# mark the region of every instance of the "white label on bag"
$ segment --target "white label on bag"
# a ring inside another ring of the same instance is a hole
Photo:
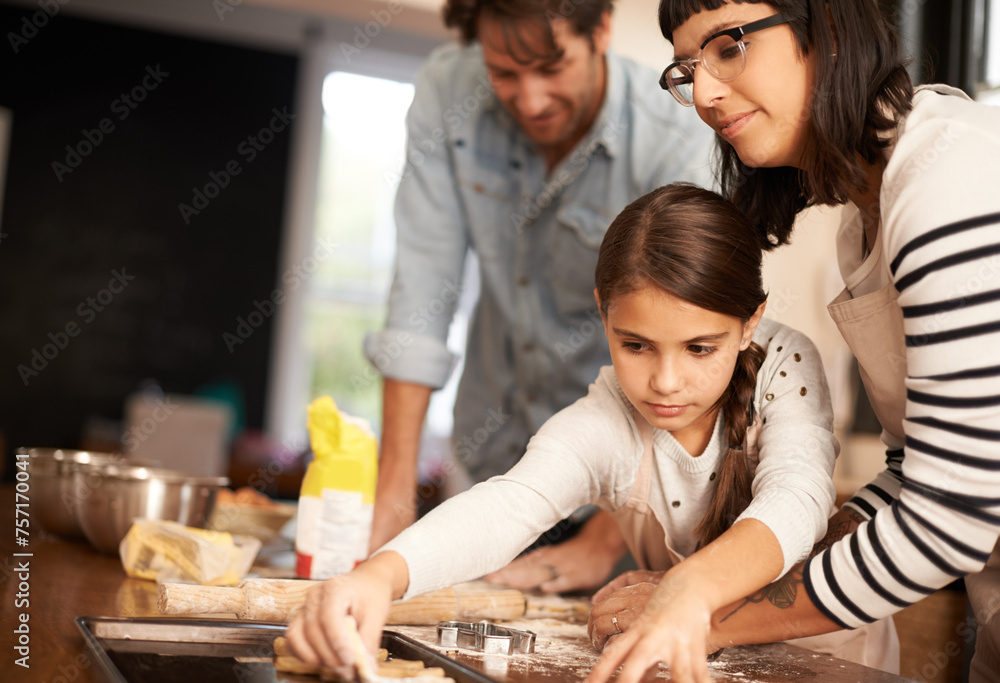
[[[363,503],[361,493],[324,488],[320,504],[311,571],[312,579],[323,579],[349,572],[358,563],[367,558],[373,515],[373,505]]]

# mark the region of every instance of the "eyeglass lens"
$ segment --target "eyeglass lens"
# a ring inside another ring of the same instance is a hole
[[[714,78],[725,81],[733,79],[740,75],[745,68],[746,56],[744,44],[727,35],[719,35],[702,49],[699,62]],[[671,90],[685,103],[693,103],[693,66],[681,62],[666,73],[666,81]]]

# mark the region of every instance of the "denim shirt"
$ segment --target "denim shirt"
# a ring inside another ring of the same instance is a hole
[[[605,101],[593,126],[572,152],[548,173],[544,160],[494,95],[478,44],[466,47],[450,44],[436,49],[421,71],[407,119],[407,158],[396,197],[397,259],[385,329],[365,338],[366,356],[385,377],[441,388],[458,360],[445,344],[463,282],[462,275],[468,251],[475,252],[479,267],[479,298],[468,332],[465,363],[456,398],[452,445],[475,482],[506,471],[522,456],[529,439],[550,416],[586,394],[587,388],[610,358],[593,291],[598,250],[607,227],[624,205],[663,184],[684,180],[710,187],[711,130],[658,87],[656,72],[614,55],[609,55]]]

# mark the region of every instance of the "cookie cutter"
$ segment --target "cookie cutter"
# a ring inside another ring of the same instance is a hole
[[[485,621],[477,622],[441,621],[436,626],[438,645],[464,648],[479,651],[488,654],[508,654],[517,653],[529,654],[534,652],[536,633],[529,631],[504,627]]]

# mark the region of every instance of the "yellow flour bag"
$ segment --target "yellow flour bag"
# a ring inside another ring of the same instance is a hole
[[[296,538],[296,573],[300,578],[319,579],[346,573],[368,556],[377,474],[377,441],[366,421],[340,412],[331,397],[325,396],[314,400],[308,408],[308,427],[314,459],[307,467],[299,499]]]

